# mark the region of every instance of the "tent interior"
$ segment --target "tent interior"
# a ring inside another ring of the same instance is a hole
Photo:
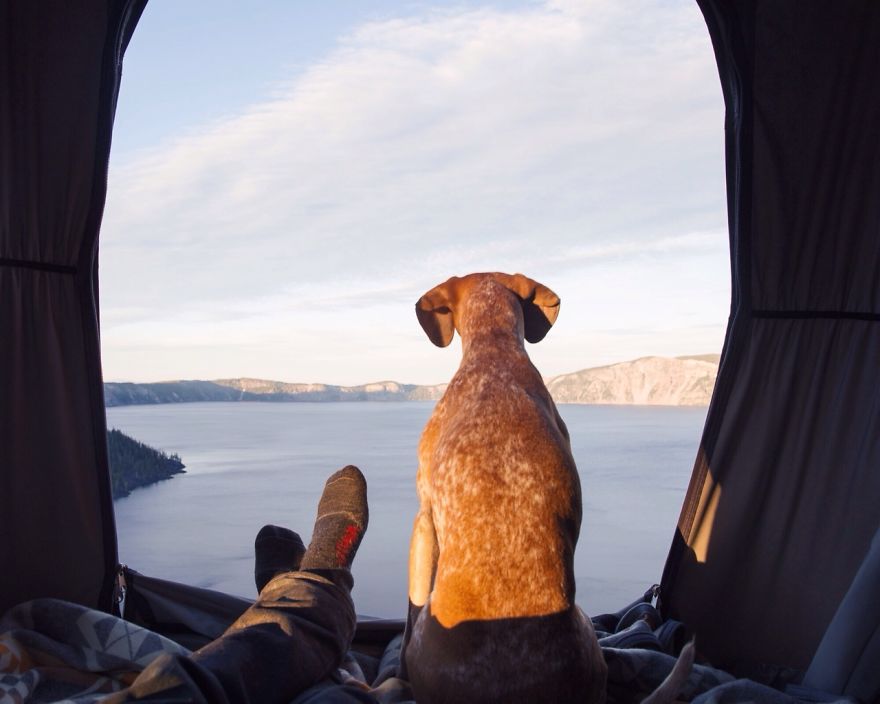
[[[873,702],[880,694],[880,607],[874,594],[880,586],[880,326],[880,90],[880,5],[872,0],[839,0],[805,4],[790,0],[698,0],[712,39],[726,106],[726,166],[732,285],[730,316],[719,372],[699,450],[661,582],[659,609],[695,633],[699,651],[714,664],[746,677],[784,669],[814,688]],[[109,477],[99,338],[98,239],[106,193],[109,150],[124,51],[147,0],[82,0],[78,2],[10,0],[0,12],[0,143],[0,419],[0,512],[8,530],[0,548],[0,612],[21,601],[49,595],[111,612],[116,608],[118,559]],[[245,606],[236,599],[134,575],[129,586],[130,613],[151,627],[209,639]],[[379,642],[400,623],[364,623],[358,633],[363,643]]]

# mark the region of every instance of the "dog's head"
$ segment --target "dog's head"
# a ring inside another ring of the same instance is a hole
[[[559,315],[560,298],[547,287],[521,274],[510,275],[501,273],[478,273],[460,277],[453,277],[424,294],[415,305],[419,322],[431,341],[440,348],[450,344],[457,329],[461,335],[461,319],[469,298],[473,292],[483,290],[492,283],[499,284],[514,294],[521,307],[524,337],[533,344],[542,340]]]

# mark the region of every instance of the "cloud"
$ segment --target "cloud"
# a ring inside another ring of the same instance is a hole
[[[150,339],[167,349],[180,345],[180,358],[161,363],[186,367],[201,375],[192,347],[215,346],[217,359],[228,358],[226,374],[238,374],[235,348],[252,350],[261,343],[288,350],[289,359],[265,367],[266,376],[303,379],[302,370],[321,380],[337,382],[396,376],[404,357],[413,379],[432,359],[418,346],[392,359],[373,353],[377,324],[385,338],[416,345],[410,307],[419,294],[449,276],[475,270],[518,270],[564,284],[608,262],[631,273],[635,288],[645,264],[668,259],[718,270],[706,257],[725,257],[721,96],[705,26],[692,3],[648,2],[635,7],[607,0],[557,1],[516,9],[436,10],[363,25],[242,114],[217,119],[113,164],[102,241],[102,282],[105,365],[113,375],[154,378],[171,369],[129,354]],[[333,330],[367,336],[348,360],[323,346]],[[710,296],[724,313],[727,285],[724,281]],[[664,283],[674,291],[680,283],[668,277]],[[677,296],[686,307],[693,291]]]

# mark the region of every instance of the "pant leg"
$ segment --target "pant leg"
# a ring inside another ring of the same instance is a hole
[[[356,616],[350,594],[352,579],[348,570],[312,570],[280,574],[264,587],[257,600],[222,636],[193,654],[192,661],[216,675],[231,702],[262,704],[274,701],[286,702],[335,671],[349,647],[356,627]]]
[[[335,671],[349,648],[356,624],[356,616],[350,594],[352,579],[348,570],[310,570],[279,574],[265,586],[255,603],[231,625],[221,637],[186,658],[186,662],[178,662],[181,658],[167,658],[144,670],[123,697],[112,701],[165,700],[169,694],[190,690],[192,701],[220,701],[218,687],[229,704],[269,704],[273,702],[288,702]]]

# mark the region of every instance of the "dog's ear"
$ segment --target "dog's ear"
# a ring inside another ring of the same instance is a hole
[[[415,307],[417,317],[423,329],[433,344],[439,347],[446,347],[451,343],[455,331],[452,307],[452,289],[458,277],[453,277],[446,282],[432,289],[420,298]]]
[[[525,339],[531,343],[537,343],[543,339],[558,317],[560,305],[560,298],[549,288],[521,274],[515,274],[507,277],[501,282],[520,297],[523,310]]]

